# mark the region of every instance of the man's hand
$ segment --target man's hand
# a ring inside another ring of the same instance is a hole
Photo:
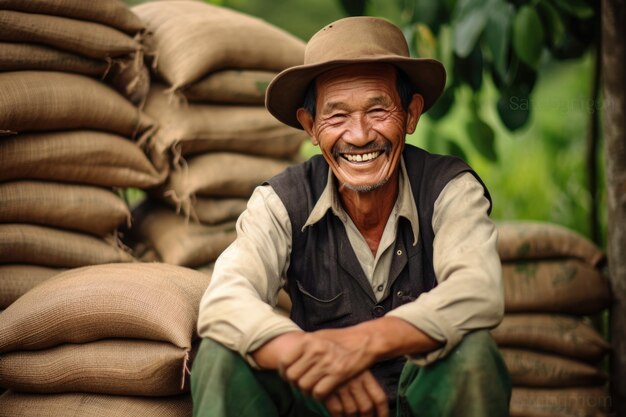
[[[388,399],[385,393],[373,376],[369,371],[365,371],[338,388],[326,398],[323,402],[332,417],[389,417]]]
[[[344,341],[335,341],[333,336],[348,332],[350,330],[343,329],[329,335],[322,332],[305,333],[302,337],[298,348],[286,351],[279,359],[279,371],[284,378],[304,392],[319,400],[323,400],[338,387],[369,368],[374,363],[375,358],[368,349],[368,339],[355,340],[351,343]]]

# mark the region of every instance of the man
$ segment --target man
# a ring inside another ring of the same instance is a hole
[[[503,311],[500,264],[495,248],[497,231],[488,217],[491,205],[488,192],[472,169],[457,158],[431,155],[405,143],[405,135],[414,131],[421,114],[433,104],[445,85],[445,71],[437,60],[411,59],[401,30],[382,19],[356,16],[334,22],[313,36],[307,45],[304,65],[284,70],[269,84],[265,105],[274,116],[288,125],[304,129],[323,154],[289,169],[256,189],[238,223],[238,237],[217,261],[211,283],[200,305],[199,334],[204,338],[192,370],[192,392],[195,416],[467,416],[494,417],[507,415],[510,386],[506,369],[486,329],[499,324]],[[287,288],[293,304],[290,319],[273,312],[280,287]]]

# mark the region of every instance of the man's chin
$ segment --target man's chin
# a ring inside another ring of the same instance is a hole
[[[349,190],[360,193],[366,193],[371,192],[384,186],[388,182],[388,178],[387,178],[377,183],[371,184],[357,184],[343,183],[341,187]]]

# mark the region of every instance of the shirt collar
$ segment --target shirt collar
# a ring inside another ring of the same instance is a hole
[[[348,216],[341,204],[331,168],[328,168],[327,183],[320,197],[313,208],[302,229],[302,230],[320,221],[329,210],[343,222],[346,223]],[[404,159],[401,159],[398,197],[396,203],[398,216],[406,218],[410,223],[414,238],[413,243],[413,247],[417,244],[419,233],[419,218],[413,194],[410,185],[404,161]]]

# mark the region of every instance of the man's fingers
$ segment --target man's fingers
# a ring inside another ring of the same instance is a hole
[[[324,402],[325,407],[332,417],[343,417],[343,407],[341,401],[337,395],[333,394],[326,398]]]
[[[376,413],[376,417],[389,417],[389,409],[387,396],[381,386],[370,372],[364,372],[362,380],[363,388],[367,393],[368,398],[372,401]]]
[[[339,398],[340,399],[343,411],[343,415],[347,417],[355,417],[359,416],[358,412],[359,410],[356,402],[350,391],[347,387],[343,387],[338,390]]]

